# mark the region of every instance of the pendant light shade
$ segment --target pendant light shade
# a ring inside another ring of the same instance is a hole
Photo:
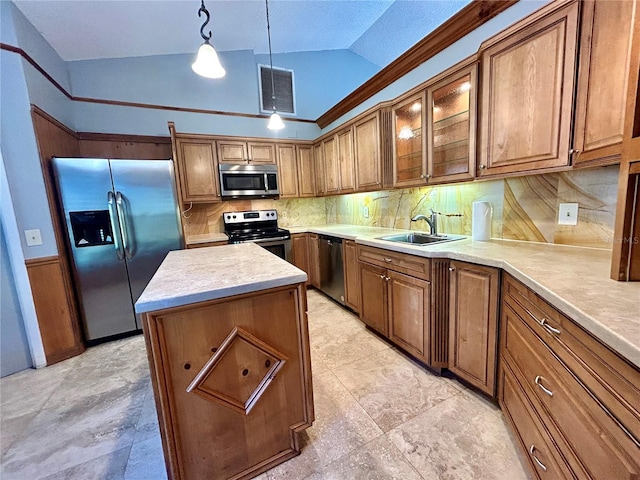
[[[276,110],[274,81],[273,70],[272,54],[270,32],[269,11],[268,4],[268,0],[265,0],[266,10],[267,29],[268,37],[269,56],[270,64],[271,83],[272,103],[273,113],[271,114],[267,128],[271,130],[280,130],[286,128],[280,116]]]
[[[198,50],[196,61],[192,65],[193,71],[199,75],[208,78],[221,78],[225,76],[226,72],[222,66],[215,50],[211,44],[207,41],[205,41]]]
[[[279,114],[275,111],[271,114],[267,128],[271,130],[280,130],[284,128],[285,128],[285,126]]]
[[[201,6],[197,13],[199,17],[203,14],[207,17],[200,29],[200,33],[204,41],[198,51],[196,60],[192,65],[193,71],[199,75],[208,78],[221,78],[225,76],[226,72],[220,62],[217,54],[214,48],[209,41],[212,35],[210,30],[207,36],[203,31],[210,19],[210,15],[204,4],[204,0],[201,0]]]

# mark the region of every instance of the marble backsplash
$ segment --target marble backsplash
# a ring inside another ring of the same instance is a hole
[[[448,185],[373,192],[319,198],[237,201],[193,206],[183,220],[187,235],[223,232],[221,214],[226,211],[276,208],[280,214],[279,225],[284,227],[331,224],[348,224],[422,230],[429,231],[426,222],[411,223],[410,218],[419,213],[428,214],[431,208],[439,213],[439,232],[470,235],[472,226],[472,205],[474,201],[489,201],[493,207],[492,237],[603,248],[611,248],[613,235],[617,195],[618,165],[558,173],[490,180]],[[579,203],[578,226],[557,225],[558,207],[560,203]],[[365,206],[368,210],[368,217],[364,217]]]

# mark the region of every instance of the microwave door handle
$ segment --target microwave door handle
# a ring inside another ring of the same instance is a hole
[[[266,173],[264,173],[264,177],[265,191],[268,191],[269,189],[268,178],[268,174]]]

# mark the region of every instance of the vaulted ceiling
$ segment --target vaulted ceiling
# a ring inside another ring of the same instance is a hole
[[[194,53],[202,41],[199,31],[205,17],[198,18],[199,0],[13,0],[19,9],[65,61],[186,53]],[[270,0],[269,5],[273,53],[349,49],[382,68],[396,58],[467,4],[470,0]],[[212,43],[218,51],[252,50],[257,54],[268,53],[265,4],[262,0],[205,0],[205,5],[212,17],[204,32],[213,31]]]

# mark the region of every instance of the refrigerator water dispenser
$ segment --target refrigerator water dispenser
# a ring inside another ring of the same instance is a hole
[[[73,234],[74,243],[76,248],[104,245],[114,243],[109,214],[108,210],[89,211],[69,212],[69,216]]]

